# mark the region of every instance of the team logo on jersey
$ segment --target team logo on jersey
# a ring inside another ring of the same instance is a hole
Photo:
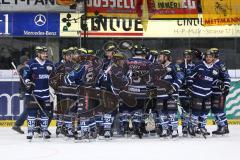
[[[226,67],[223,63],[221,66],[222,71],[226,71]]]
[[[47,67],[47,71],[52,71],[52,66],[47,66],[46,69]]]
[[[217,70],[213,70],[213,74],[215,77],[218,73],[218,71]]]

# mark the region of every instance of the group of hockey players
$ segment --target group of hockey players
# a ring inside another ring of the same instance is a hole
[[[48,52],[47,47],[39,46],[35,48],[35,58],[28,61],[21,74],[21,78],[25,87],[25,103],[28,115],[27,119],[28,123],[28,128],[27,139],[32,139],[35,133],[39,133],[44,139],[49,139],[51,134],[47,129],[53,117],[53,112],[56,120],[56,136],[62,135],[76,140],[80,140],[100,138],[109,139],[113,136],[135,136],[140,138],[147,136],[156,135],[160,137],[169,137],[174,138],[179,136],[179,121],[181,118],[182,130],[182,136],[201,136],[205,137],[210,135],[206,128],[207,116],[211,111],[214,115],[217,126],[217,130],[212,132],[213,135],[223,135],[229,133],[225,109],[225,100],[230,88],[230,78],[225,65],[219,58],[220,51],[216,48],[211,48],[203,53],[197,49],[187,49],[183,51],[183,58],[174,64],[171,50],[160,50],[150,49],[143,45],[129,43],[127,42],[117,45],[111,42],[104,46],[103,55],[97,54],[92,50],[88,50],[84,48],[71,47],[67,49],[63,49],[61,53],[62,57],[61,61],[55,64],[48,60]],[[95,93],[97,98],[102,91],[117,96],[122,90],[130,96],[132,94],[137,103],[130,107],[127,103],[135,100],[125,101],[122,99],[110,110],[104,110],[104,103],[97,109],[102,100],[92,98]],[[84,94],[77,94],[76,89],[80,87],[85,91]],[[90,114],[86,114],[89,110],[95,110]],[[117,82],[113,77],[120,79]],[[160,86],[166,90],[161,90]],[[171,86],[168,90],[166,86]]]

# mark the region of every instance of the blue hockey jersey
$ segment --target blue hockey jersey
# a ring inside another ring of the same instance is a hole
[[[184,64],[186,63],[182,63],[179,65],[182,71],[182,73],[184,73],[183,83],[181,87],[178,91],[179,91],[179,98],[181,99],[190,98],[186,95],[187,83],[187,77],[189,77],[191,73],[191,71],[195,66],[195,64],[193,63],[188,63]]]
[[[66,75],[64,79],[65,84],[68,85],[74,85],[72,84],[78,85],[82,85],[84,84],[83,80],[83,76],[85,75],[87,64],[84,64],[82,65],[79,64],[75,66],[74,70],[73,70]]]
[[[24,79],[26,83],[31,82],[33,82],[35,85],[33,92],[33,93],[36,97],[36,98],[41,100],[46,101],[50,99],[49,86],[49,79],[51,72],[55,71],[54,70],[54,67],[52,62],[48,60],[47,60],[43,62],[39,61],[38,58],[35,58],[35,59],[28,60],[30,61],[26,64],[25,70],[24,68],[23,79]],[[26,95],[29,95],[29,93],[26,93]]]
[[[213,94],[215,95],[219,95],[223,94],[222,89],[221,91],[220,86],[219,85],[221,85],[224,86],[224,85],[229,88],[230,88],[230,77],[228,73],[228,71],[224,63],[218,59],[218,60],[215,61],[215,65],[218,69],[219,70],[219,74],[218,81],[219,83],[215,83],[212,87]],[[218,84],[219,84],[218,86],[217,84]]]
[[[183,82],[184,78],[184,74],[181,69],[179,65],[177,64],[175,64],[171,62],[165,66],[167,70],[167,74],[163,77],[163,79],[171,83],[174,88],[175,88],[176,92],[172,94],[175,96],[178,96],[178,91],[180,88]],[[166,94],[163,95],[157,95],[158,98],[167,98],[170,96]]]
[[[200,97],[207,97],[211,96],[212,92],[212,87],[217,81],[219,74],[218,68],[214,64],[208,65],[205,61],[201,61],[197,63],[196,64],[191,73],[187,81],[187,84],[193,96]]]
[[[111,80],[110,75],[111,66],[113,62],[111,59],[104,59],[103,63],[102,70],[101,70],[99,75],[98,78],[96,85],[96,87],[102,88],[101,87],[106,89],[108,91],[112,92],[112,84]]]

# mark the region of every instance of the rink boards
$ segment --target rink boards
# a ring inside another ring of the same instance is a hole
[[[1,71],[0,74],[0,127],[5,126],[12,126],[12,124],[18,117],[23,110],[24,108],[24,103],[22,99],[20,98],[19,89],[19,80],[17,74],[13,71],[10,72],[9,69],[7,73],[7,71],[5,72]],[[240,124],[240,82],[238,81],[234,81],[230,84],[232,85],[229,95],[227,97],[226,104],[226,108],[228,119],[230,120],[230,124]],[[211,124],[213,123],[211,118],[212,118],[211,114],[210,113],[208,123]],[[55,125],[55,121],[53,121],[52,125]]]

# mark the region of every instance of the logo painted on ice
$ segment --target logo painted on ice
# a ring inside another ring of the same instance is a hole
[[[46,21],[47,21],[45,16],[42,14],[37,14],[34,19],[34,23],[38,26],[42,26],[45,25]]]

